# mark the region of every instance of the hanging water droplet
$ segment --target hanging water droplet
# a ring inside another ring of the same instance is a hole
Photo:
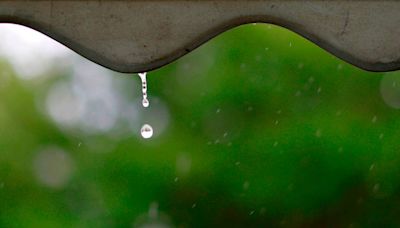
[[[146,108],[149,107],[149,103],[150,104],[148,99],[144,98],[142,101],[143,108],[144,107]]]
[[[153,129],[150,125],[146,124],[141,128],[141,134],[144,139],[148,139],[152,137],[154,132],[153,133]]]
[[[148,106],[149,108],[149,104],[150,104],[148,99],[147,98],[147,72],[143,72],[145,73],[140,73],[138,74],[141,79],[142,83],[142,90],[143,98],[142,103],[143,107],[147,108]]]

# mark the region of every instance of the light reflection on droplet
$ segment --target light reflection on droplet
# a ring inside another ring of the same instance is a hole
[[[150,125],[146,124],[141,128],[141,134],[144,139],[148,139],[152,137],[154,132],[153,133],[153,129]]]

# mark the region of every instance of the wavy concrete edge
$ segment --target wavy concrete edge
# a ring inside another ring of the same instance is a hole
[[[105,6],[100,3],[81,1],[22,1],[6,1],[0,2],[0,22],[18,24],[29,27],[42,33],[61,43],[86,58],[107,68],[124,73],[135,73],[153,70],[168,64],[190,52],[216,36],[232,28],[249,23],[269,23],[284,27],[304,37],[324,49],[347,62],[365,70],[378,72],[400,70],[400,41],[394,42],[400,35],[400,29],[395,29],[400,21],[400,2],[356,1],[351,2],[341,1],[289,1],[285,2],[273,1],[238,1],[234,3],[227,1],[211,1],[205,2],[197,1],[185,1],[184,7],[188,11],[187,15],[180,15],[181,11],[177,11],[170,7],[181,8],[182,4],[167,0],[146,2],[142,1],[121,1],[117,3],[111,1],[104,1]],[[144,18],[127,12],[116,7],[118,3],[120,7],[131,7],[141,9],[149,4],[160,9],[171,8],[164,16],[150,10],[144,14]],[[197,11],[208,13],[214,22],[201,24],[202,17],[191,17]],[[123,20],[121,25],[108,21],[108,16],[117,14]],[[127,46],[131,45],[131,36],[132,42],[140,45],[125,48],[122,43],[116,51],[113,46],[119,42],[121,36]],[[356,28],[366,21],[370,20],[372,28],[365,30]],[[106,39],[91,43],[90,32]],[[83,14],[78,12],[84,3],[90,10]],[[169,26],[174,33],[169,34],[163,31],[161,26]],[[299,6],[285,17],[286,10],[295,5]],[[273,11],[257,12],[260,6],[264,6]],[[176,24],[166,21],[167,17],[177,17]],[[192,35],[180,40],[176,33]],[[154,26],[160,26],[159,31],[147,27],[150,22]],[[81,34],[85,26],[90,31],[86,37]],[[224,7],[232,13],[227,16],[221,11]],[[272,10],[283,7],[282,13]],[[159,45],[155,42],[166,42],[155,48],[148,48]],[[140,33],[146,33],[148,37],[140,37]],[[164,37],[158,37],[158,33],[166,33]],[[320,21],[321,18],[325,18],[324,11],[328,21]],[[71,22],[70,18],[77,18],[77,22]],[[130,22],[139,24],[132,28]],[[351,13],[359,16],[351,19]],[[108,39],[109,34],[117,37]],[[353,38],[363,37],[362,41]],[[169,40],[177,39],[175,44]],[[246,3],[246,7],[237,9]],[[369,43],[359,45],[361,41]],[[333,18],[338,20],[331,24]],[[374,14],[378,9],[380,14]],[[141,56],[134,54],[141,52]],[[109,28],[104,30],[102,26]],[[99,21],[100,25],[95,24]]]

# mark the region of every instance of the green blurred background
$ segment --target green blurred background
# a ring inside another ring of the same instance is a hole
[[[340,60],[296,34],[280,27],[264,24],[249,24],[228,31],[177,61],[148,74],[151,107],[145,111],[141,106],[140,77],[109,71],[81,57],[54,41],[30,29],[14,25],[0,25],[0,184],[0,227],[359,227],[400,227],[400,72],[374,73],[363,71]],[[141,139],[139,132],[144,122],[154,126],[155,136],[149,140]]]

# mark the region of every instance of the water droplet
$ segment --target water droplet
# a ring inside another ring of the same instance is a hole
[[[148,106],[149,108],[149,100],[147,98],[147,87],[148,89],[147,82],[147,72],[143,72],[145,73],[140,73],[138,74],[141,79],[142,83],[142,90],[143,98],[142,103],[143,107],[147,108]]]
[[[145,98],[142,100],[142,103],[143,107],[147,108],[148,106],[149,108],[149,100]]]
[[[148,139],[152,137],[153,135],[153,129],[150,125],[146,124],[141,128],[141,134],[144,139]]]

